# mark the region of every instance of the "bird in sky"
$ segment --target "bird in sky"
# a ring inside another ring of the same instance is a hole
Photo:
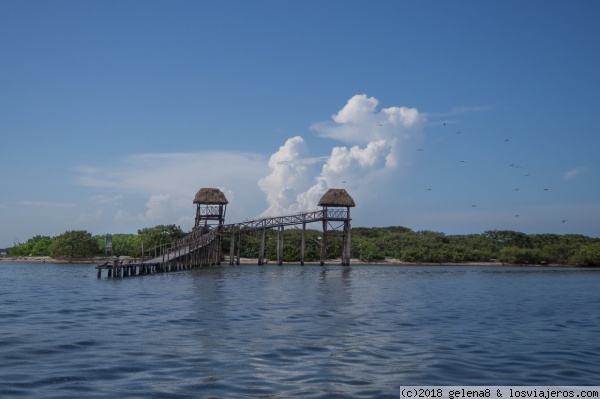
[[[567,220],[562,220],[562,223],[565,223],[566,221]]]
[[[505,139],[504,142],[507,142],[511,139]]]
[[[478,206],[474,204],[472,205],[471,206],[475,208],[476,207]]]

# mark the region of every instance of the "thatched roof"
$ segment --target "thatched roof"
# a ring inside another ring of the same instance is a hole
[[[228,201],[222,191],[217,188],[201,188],[196,194],[193,203],[196,204],[206,204],[210,205],[223,204],[228,204]]]
[[[352,197],[347,193],[345,189],[329,189],[321,198],[318,204],[320,206],[339,206],[354,207],[355,203]]]

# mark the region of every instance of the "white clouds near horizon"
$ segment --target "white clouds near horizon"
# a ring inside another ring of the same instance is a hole
[[[194,152],[143,154],[126,156],[109,163],[105,166],[83,166],[77,169],[76,181],[82,186],[101,192],[92,197],[90,201],[98,205],[102,203],[115,205],[126,202],[133,197],[145,200],[145,211],[141,212],[131,207],[127,208],[117,206],[112,217],[117,226],[137,225],[170,224],[180,221],[193,224],[194,212],[192,201],[197,190],[203,187],[217,187],[224,191],[230,203],[235,203],[235,197],[244,198],[247,192],[249,198],[256,198],[258,191],[255,183],[266,171],[265,159],[257,154],[239,152],[205,151]],[[261,210],[254,204],[255,209],[240,206],[238,212],[233,211],[230,215],[241,217],[244,211],[257,213]],[[98,215],[92,210],[87,216]],[[244,191],[244,195],[235,193]]]
[[[76,205],[73,203],[65,203],[45,201],[22,200],[17,203],[19,205],[30,206],[34,207],[57,208],[66,208],[73,207]]]

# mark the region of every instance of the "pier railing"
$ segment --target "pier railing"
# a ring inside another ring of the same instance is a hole
[[[245,231],[258,230],[265,228],[271,228],[317,222],[325,220],[332,221],[342,221],[348,219],[348,211],[343,209],[327,209],[300,213],[292,215],[271,217],[231,224],[227,224],[223,226],[223,231],[228,233],[241,230]]]
[[[100,277],[102,268],[109,270],[109,276],[135,275],[137,269],[141,275],[158,271],[166,271],[177,270],[206,265],[220,264],[221,250],[221,235],[226,234],[231,235],[230,265],[232,264],[233,252],[234,234],[276,228],[283,229],[284,226],[301,225],[323,221],[325,230],[325,223],[340,221],[349,221],[349,211],[337,208],[333,209],[323,208],[325,209],[289,215],[271,217],[218,226],[209,230],[195,229],[185,237],[149,250],[147,259],[144,252],[141,263],[119,264],[118,260],[110,264],[98,265],[98,277]],[[280,234],[278,248],[278,263],[281,263],[282,236]],[[261,254],[259,254],[259,264],[262,264],[264,245],[264,236],[261,245]],[[304,264],[302,248],[302,257],[301,264]],[[344,256],[349,259],[349,254]]]

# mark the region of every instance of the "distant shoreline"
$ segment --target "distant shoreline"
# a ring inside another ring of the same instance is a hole
[[[581,266],[562,264],[516,264],[504,263],[499,261],[477,262],[444,262],[436,263],[414,262],[407,262],[396,259],[389,259],[374,261],[362,261],[358,259],[350,259],[350,265],[371,265],[394,266],[494,266],[523,266],[546,267],[583,267]],[[42,264],[46,263],[57,264],[100,264],[115,259],[110,257],[83,258],[63,259],[57,259],[46,256],[20,256],[16,257],[10,256],[0,257],[0,263],[4,262],[27,263],[38,263]],[[258,265],[258,258],[240,258],[240,265]],[[341,259],[330,259],[324,263],[327,266],[336,266],[341,265]],[[125,263],[130,262],[138,262],[142,259],[124,257],[119,258]],[[320,261],[306,261],[304,265],[320,265]],[[266,260],[265,265],[276,265],[278,262],[271,260]],[[295,262],[283,262],[283,265],[295,265],[301,263],[297,261]],[[221,263],[222,266],[228,266],[229,262],[227,260]]]

